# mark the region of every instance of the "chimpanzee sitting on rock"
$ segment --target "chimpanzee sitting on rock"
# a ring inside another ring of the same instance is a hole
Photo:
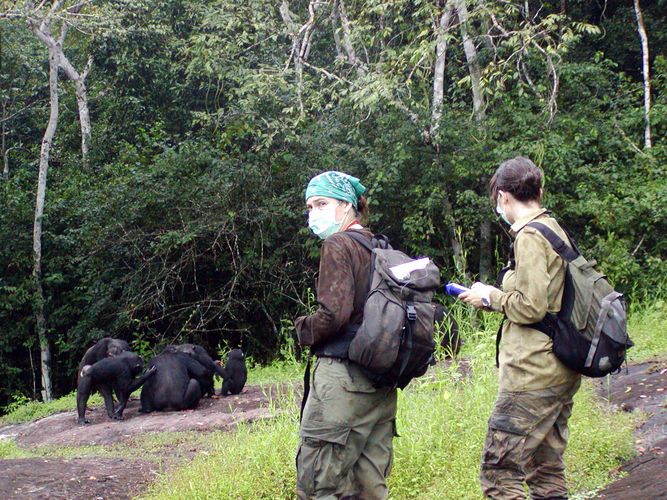
[[[195,408],[202,396],[202,388],[199,381],[206,379],[207,370],[202,364],[186,354],[168,348],[149,362],[149,366],[157,368],[157,374],[153,377],[143,386],[141,394],[141,407],[140,412],[147,413],[154,411],[182,410]]]
[[[122,420],[122,415],[129,397],[133,391],[137,389],[148,379],[156,373],[154,367],[149,370],[137,379],[133,378],[143,370],[143,360],[137,354],[125,351],[113,357],[104,358],[90,365],[84,365],[79,372],[78,376],[77,399],[78,423],[82,425],[90,422],[85,419],[86,404],[91,393],[96,389],[101,393],[104,399],[106,410],[109,417],[118,420]],[[115,410],[112,397],[112,389],[120,404]]]
[[[242,391],[247,379],[247,370],[245,364],[243,352],[239,349],[233,349],[229,354],[223,372],[223,383],[220,396],[225,396],[228,394],[238,394]]]
[[[224,378],[223,368],[218,363],[214,362],[212,358],[202,346],[194,344],[181,344],[179,345],[171,345],[166,347],[163,352],[166,353],[172,353],[179,352],[187,355],[201,364],[205,369],[205,373],[202,378],[198,378],[201,388],[202,396],[206,396],[210,397],[215,395],[214,386],[214,374]]]

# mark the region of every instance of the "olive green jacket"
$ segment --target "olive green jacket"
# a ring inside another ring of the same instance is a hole
[[[511,234],[515,237],[514,250],[516,267],[505,274],[502,284],[502,291],[494,288],[489,295],[491,309],[503,313],[507,319],[503,328],[499,355],[500,373],[500,391],[527,391],[543,389],[570,382],[580,376],[563,365],[552,352],[552,341],[546,334],[527,326],[541,320],[547,312],[559,312],[564,285],[565,267],[563,259],[554,251],[549,243],[537,230],[526,226],[529,222],[538,221],[552,229],[566,242],[567,236],[554,218],[549,216],[546,209],[538,209],[511,225]]]

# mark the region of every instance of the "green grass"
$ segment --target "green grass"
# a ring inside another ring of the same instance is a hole
[[[256,385],[270,383],[276,383],[288,381],[293,381],[303,379],[304,369],[304,365],[294,361],[276,361],[271,364],[264,366],[256,365],[251,367],[248,371],[248,377],[247,384]]]
[[[34,421],[59,412],[70,411],[76,409],[76,391],[49,402],[33,401],[28,401],[18,405],[10,405],[8,413],[0,418],[0,425],[6,425]],[[101,396],[95,394],[89,398],[88,405],[101,405],[103,402]]]
[[[10,439],[0,439],[0,459],[10,459],[31,458],[35,456],[35,454],[21,448],[16,444],[14,440]]]
[[[636,345],[628,351],[629,361],[642,361],[657,356],[665,356],[667,353],[667,301],[663,300],[657,300],[653,301],[648,301],[638,306],[631,306],[628,325],[628,331],[631,338]]]

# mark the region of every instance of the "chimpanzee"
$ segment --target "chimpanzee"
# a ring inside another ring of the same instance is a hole
[[[109,337],[103,337],[87,350],[78,366],[77,377],[77,384],[79,383],[81,371],[84,366],[93,364],[103,359],[116,356],[125,351],[130,351],[130,346],[126,341]],[[99,390],[105,401],[109,400],[113,402],[111,388],[106,384],[97,387],[94,382],[89,392],[92,393]]]
[[[243,352],[239,349],[232,349],[229,354],[224,368],[223,383],[220,396],[225,396],[228,394],[238,394],[242,391],[247,379],[247,370],[245,364]]]
[[[122,415],[128,399],[132,392],[140,387],[148,379],[155,374],[155,368],[153,367],[137,379],[133,378],[143,370],[143,360],[137,354],[125,351],[113,357],[105,358],[90,365],[84,365],[79,372],[77,394],[78,424],[85,424],[90,423],[85,418],[86,404],[91,393],[97,388],[103,396],[108,417],[118,420],[122,420]],[[112,398],[112,389],[120,404],[115,410]]]
[[[459,336],[459,329],[456,321],[445,307],[437,303],[433,303],[435,310],[434,322],[440,324],[442,329],[445,331],[441,341],[441,345],[445,350],[447,359],[456,355],[460,351],[461,345],[461,340]]]
[[[202,346],[193,344],[168,345],[163,352],[180,352],[186,354],[200,363],[205,368],[206,372],[204,377],[198,379],[201,387],[202,395],[210,397],[215,395],[213,378],[215,373],[222,378],[224,374],[221,366],[213,361],[211,357]]]
[[[130,346],[126,341],[109,337],[106,337],[101,339],[86,351],[79,365],[78,369],[79,373],[85,365],[91,365],[105,358],[116,356],[122,352],[130,350]]]
[[[202,389],[199,381],[206,377],[206,368],[200,363],[186,354],[168,349],[152,359],[148,365],[152,367],[157,367],[157,372],[155,376],[148,380],[141,390],[141,407],[140,412],[147,413],[154,411],[191,409],[196,407],[202,395]]]

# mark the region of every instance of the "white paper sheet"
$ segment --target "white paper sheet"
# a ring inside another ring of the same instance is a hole
[[[400,280],[406,280],[410,277],[410,273],[415,270],[424,269],[430,261],[428,257],[424,258],[418,259],[411,262],[391,267],[390,270],[395,277]]]

